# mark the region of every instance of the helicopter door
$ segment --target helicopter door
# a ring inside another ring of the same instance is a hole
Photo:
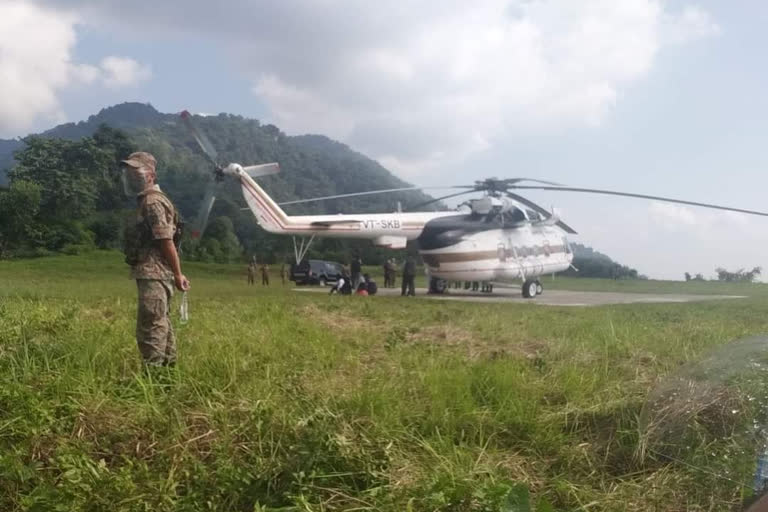
[[[506,262],[506,248],[504,243],[499,243],[497,247],[497,252],[499,261],[503,263],[504,262]]]

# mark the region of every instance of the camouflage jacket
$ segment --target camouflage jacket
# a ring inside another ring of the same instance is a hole
[[[180,233],[180,221],[178,212],[168,197],[160,191],[160,187],[156,186],[137,195],[139,205],[136,212],[135,221],[125,238],[126,248],[126,262],[131,265],[131,277],[135,279],[145,279],[168,280],[173,279],[173,272],[170,265],[166,260],[161,251],[159,241],[166,239],[173,239],[177,246]]]

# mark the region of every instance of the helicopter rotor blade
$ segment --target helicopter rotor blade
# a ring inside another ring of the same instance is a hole
[[[510,179],[502,180],[502,181],[511,185],[524,181],[528,182],[537,183],[545,185],[556,186],[565,186],[559,183],[542,180],[529,178],[512,178]]]
[[[456,188],[458,187],[446,186],[437,186],[433,187],[407,187],[388,189],[342,194],[295,200],[278,203],[280,206],[287,205],[313,202],[318,201],[354,197],[379,194],[388,193],[419,190],[436,189]]]
[[[209,216],[215,201],[216,181],[214,180],[209,185],[206,190],[206,192],[195,220],[191,234],[192,238],[197,239],[201,238],[205,230]]]
[[[698,202],[677,199],[651,195],[587,188],[571,187],[537,186],[514,185],[510,187],[515,189],[538,190],[556,191],[573,192],[580,192],[607,195],[611,195],[653,200],[715,209],[768,217],[768,213],[757,211]]]
[[[201,132],[200,132],[192,121],[190,113],[185,109],[180,115],[186,126],[193,136],[202,150],[208,157],[213,164],[217,166],[219,165],[218,160],[218,154],[217,152],[207,137]]]
[[[409,208],[409,212],[437,202],[450,198],[455,197],[466,194],[473,193],[477,191],[472,187],[471,189],[451,194],[420,203]],[[463,186],[459,187],[451,187],[454,188],[468,188]]]
[[[548,218],[552,216],[552,213],[532,201],[512,192],[507,192],[506,195],[512,199],[531,208],[544,216],[544,218]],[[558,220],[555,224],[569,234],[579,234],[574,229],[562,221]]]

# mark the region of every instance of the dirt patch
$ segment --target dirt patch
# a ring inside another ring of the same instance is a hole
[[[538,340],[528,340],[522,341],[503,338],[486,338],[461,327],[450,325],[433,325],[424,327],[409,333],[406,336],[407,341],[412,343],[434,345],[451,349],[459,349],[465,353],[469,359],[475,360],[484,359],[498,359],[514,357],[530,360],[536,360],[541,358],[549,352],[549,345],[546,341]]]
[[[378,326],[377,322],[367,318],[356,316],[350,312],[337,311],[324,309],[319,308],[316,304],[308,304],[298,309],[298,313],[302,316],[311,318],[316,322],[326,327],[335,331],[342,330],[370,330]]]
[[[122,409],[114,407],[106,403],[83,404],[78,412],[74,422],[71,437],[77,439],[88,441],[94,446],[95,452],[109,464],[123,455],[135,456],[141,458],[149,458],[153,456],[156,450],[157,443],[152,430]]]

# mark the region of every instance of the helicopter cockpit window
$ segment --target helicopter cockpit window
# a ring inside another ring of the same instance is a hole
[[[521,209],[517,208],[511,208],[511,209],[503,213],[505,222],[512,223],[518,223],[526,221],[526,215]]]
[[[534,222],[542,220],[541,219],[541,217],[539,213],[530,209],[527,209],[526,212],[529,220]]]

